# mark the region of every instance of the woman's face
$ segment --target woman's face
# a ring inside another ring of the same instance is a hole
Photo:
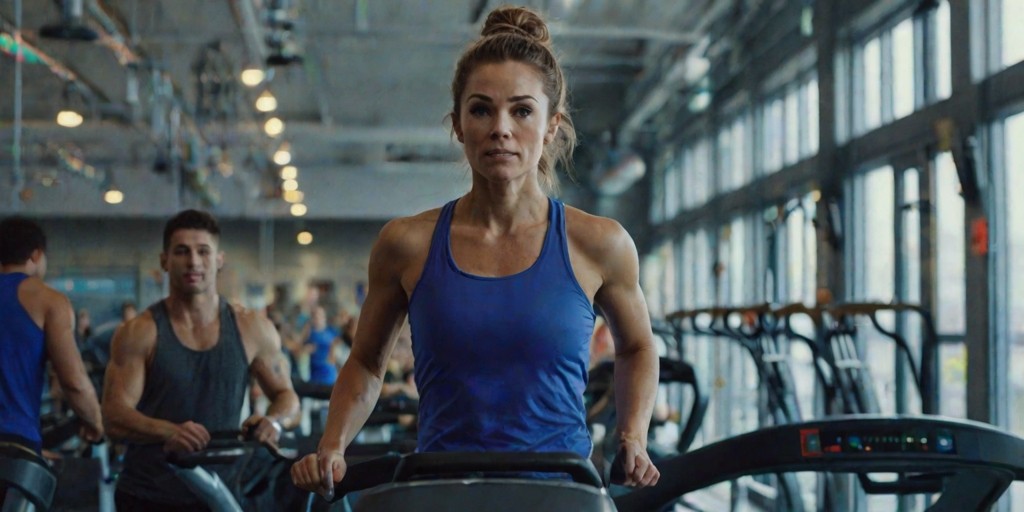
[[[474,173],[488,180],[506,182],[536,175],[544,146],[552,140],[557,130],[559,116],[547,117],[551,102],[544,92],[541,77],[531,65],[513,61],[480,65],[469,75],[460,105],[459,115],[453,121],[454,129]]]

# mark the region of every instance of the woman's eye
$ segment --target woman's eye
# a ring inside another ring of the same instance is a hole
[[[524,107],[520,107],[515,110],[515,114],[520,117],[527,117],[532,113],[532,109]]]
[[[488,108],[479,105],[471,107],[469,111],[471,115],[476,116],[482,116],[488,114]]]

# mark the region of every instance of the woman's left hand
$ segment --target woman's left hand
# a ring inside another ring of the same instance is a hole
[[[633,487],[646,487],[656,485],[660,477],[660,472],[651,460],[646,448],[646,444],[625,435],[620,441],[618,451],[614,463],[620,466],[624,478],[620,481],[616,481],[613,477],[613,483]],[[613,470],[613,474],[619,473]]]

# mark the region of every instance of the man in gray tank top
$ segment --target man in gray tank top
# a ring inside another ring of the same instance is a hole
[[[185,209],[165,225],[161,266],[168,276],[170,295],[118,329],[112,342],[110,362],[107,369],[102,406],[107,433],[111,438],[129,443],[123,471],[119,477],[115,499],[119,511],[203,510],[204,506],[171,471],[165,462],[166,452],[194,452],[203,449],[210,440],[210,432],[242,429],[257,440],[276,442],[282,429],[296,426],[300,403],[292,388],[288,364],[281,351],[279,336],[270,320],[260,315],[231,305],[217,293],[216,278],[225,258],[219,248],[219,229],[214,218],[205,212]],[[252,415],[239,425],[245,390],[251,376],[256,379],[270,401],[265,415]]]

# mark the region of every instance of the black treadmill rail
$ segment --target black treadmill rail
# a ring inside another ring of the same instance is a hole
[[[639,490],[615,499],[619,512],[654,510],[690,492],[746,475],[803,471],[853,473],[878,472],[948,474],[942,498],[929,510],[980,510],[994,503],[1013,480],[1024,480],[1024,439],[982,423],[936,417],[854,416],[775,426],[714,443],[688,453],[658,462],[661,478],[658,486]],[[927,437],[925,444],[918,438],[909,443],[891,437],[909,435]],[[841,437],[842,445],[834,445],[835,436]]]

